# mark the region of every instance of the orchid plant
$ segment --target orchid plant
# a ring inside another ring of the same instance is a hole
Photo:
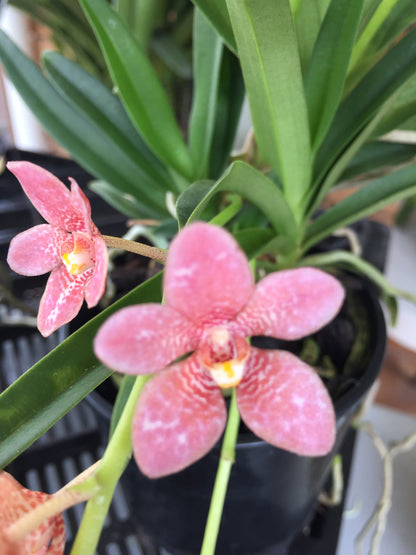
[[[165,270],[112,304],[35,365],[0,396],[0,462],[3,467],[114,371],[138,377],[123,379],[112,421],[112,434],[102,460],[78,482],[50,497],[25,491],[5,474],[0,475],[0,497],[13,499],[10,511],[0,503],[0,541],[13,553],[63,553],[59,513],[72,503],[89,499],[72,554],[93,554],[114,489],[133,451],[140,470],[152,479],[177,472],[204,456],[224,433],[223,449],[202,552],[213,554],[241,417],[254,434],[273,445],[306,457],[330,453],[336,436],[332,401],[315,369],[285,350],[262,350],[250,344],[251,336],[262,335],[288,340],[305,337],[329,323],[341,308],[345,289],[333,274],[345,269],[363,274],[375,283],[394,314],[396,295],[412,297],[392,287],[378,270],[350,251],[311,252],[323,238],[379,208],[416,193],[415,146],[385,140],[384,134],[406,123],[415,110],[416,12],[415,2],[360,0],[194,0],[193,53],[193,97],[186,124],[180,128],[171,100],[160,82],[154,58],[148,54],[150,30],[139,26],[134,32],[120,10],[125,3],[102,0],[78,0],[96,37],[112,81],[111,88],[79,65],[55,52],[44,53],[41,70],[22,53],[4,33],[0,32],[0,61],[26,102],[52,136],[96,178],[90,187],[125,215],[138,219],[154,246],[102,234],[95,224],[88,200],[73,179],[70,189],[48,171],[27,162],[11,162],[7,165],[46,222],[22,233],[11,241],[8,258],[11,269],[28,276],[51,272],[38,311],[38,328],[45,337],[75,317],[85,299],[89,308],[98,305],[107,283],[108,246],[126,249],[166,264]],[[317,211],[327,192],[347,178],[382,170],[383,174],[326,212]],[[253,129],[240,153],[232,150],[244,94],[248,97]],[[157,4],[163,14],[163,2],[139,0],[141,10]],[[65,380],[54,379],[65,364]]]

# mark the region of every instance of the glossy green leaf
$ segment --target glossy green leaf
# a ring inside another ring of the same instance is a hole
[[[376,127],[386,113],[394,102],[398,93],[396,92],[389,97],[380,108],[376,114],[356,135],[348,144],[344,150],[337,159],[326,175],[322,182],[316,181],[313,184],[307,198],[311,200],[308,210],[305,211],[305,217],[308,218],[318,209],[320,204],[330,189],[340,181],[342,174],[349,164],[370,138]]]
[[[331,3],[326,13],[312,56],[305,79],[305,89],[309,115],[309,119],[313,148],[315,151],[324,137],[329,127],[341,100],[350,57],[362,10],[363,0],[336,0]]]
[[[98,362],[93,352],[93,340],[101,324],[115,311],[130,304],[148,302],[160,302],[162,274],[159,274],[150,280],[142,284],[87,323],[37,363],[0,395],[0,468],[5,466],[46,431],[66,413],[113,372]]]
[[[179,197],[177,204],[177,210],[181,225],[198,219],[207,204],[217,192],[227,191],[236,193],[247,199],[256,206],[264,213],[277,233],[286,237],[288,241],[288,248],[293,246],[296,240],[296,225],[291,211],[281,191],[277,185],[253,167],[243,162],[234,162],[221,179],[211,186],[209,182],[198,182],[192,186]],[[186,205],[186,210],[182,209]]]
[[[80,67],[63,56],[55,52],[46,52],[43,57],[43,64],[51,81],[60,91],[63,96],[88,120],[94,123],[104,135],[114,142],[115,148],[120,149],[135,163],[137,186],[146,197],[153,193],[153,188],[169,190],[175,186],[166,169],[163,165],[150,150],[137,132],[127,116],[125,110],[117,97],[106,87]]]
[[[299,52],[303,75],[305,75],[307,71],[318,34],[322,23],[323,17],[319,0],[310,0],[306,1],[302,1],[300,7],[294,20]]]
[[[110,205],[123,214],[129,217],[139,219],[143,218],[143,211],[141,205],[136,198],[129,194],[121,191],[110,184],[102,180],[95,180],[88,183],[88,188],[106,201]]]
[[[111,6],[105,0],[79,0],[95,32],[100,44],[112,77],[125,108],[135,126],[154,153],[164,162],[186,177],[191,179],[193,170],[190,154],[185,144],[168,99],[147,56],[134,39]]]
[[[180,227],[184,227],[190,219],[194,211],[207,196],[214,186],[215,184],[213,180],[201,180],[194,183],[183,193],[179,197],[176,204],[176,209],[179,225]],[[199,216],[202,211],[202,207],[198,214]]]
[[[376,127],[373,134],[374,137],[378,137],[397,129],[402,128],[415,130],[415,125],[411,123],[414,122],[416,111],[416,74],[406,82],[401,88],[394,102]]]
[[[138,376],[130,375],[126,375],[122,380],[121,385],[118,392],[112,413],[109,434],[109,438],[111,438],[116,428],[124,409],[126,403],[132,390]]]
[[[300,217],[299,205],[310,182],[311,160],[308,119],[298,49],[288,0],[263,0],[260,9],[257,0],[227,0],[230,15],[237,44],[253,120],[256,138],[261,152],[268,163],[279,175],[285,191],[285,196],[296,217]]]
[[[224,50],[222,58],[215,123],[214,128],[214,134],[211,147],[210,158],[209,178],[218,179],[225,169],[229,161],[235,138],[239,122],[245,94],[245,87],[239,61],[233,53],[228,50]]]
[[[391,203],[416,193],[416,165],[412,165],[376,180],[337,204],[316,218],[309,226],[306,231],[303,247],[304,252],[325,237],[329,235],[335,230],[372,213]]]
[[[105,62],[95,37],[91,33],[90,27],[78,2],[70,1],[53,0],[38,2],[31,0],[10,0],[10,4],[24,11],[51,31],[52,39],[63,53],[68,53],[71,58],[102,80],[107,80],[108,74],[105,66]]]
[[[362,31],[354,47],[351,59],[351,69],[354,70],[354,68],[360,61],[363,57],[368,47],[371,43],[375,35],[385,21],[396,4],[397,4],[398,0],[381,0],[368,22],[366,26]]]
[[[226,0],[192,0],[193,3],[202,11],[213,26],[221,36],[230,50],[236,52],[236,46],[233,32],[227,7]]]
[[[251,259],[264,252],[268,252],[267,249],[268,245],[276,236],[274,231],[269,228],[248,228],[233,232],[233,236],[244,251],[248,259]]]
[[[384,141],[375,141],[367,144],[362,147],[341,175],[340,180],[346,180],[388,166],[396,166],[404,163],[416,156],[416,145],[412,144]]]
[[[192,61],[188,51],[175,41],[171,33],[158,33],[152,40],[151,45],[153,53],[154,52],[160,57],[172,73],[183,79],[187,80],[192,78]]]
[[[215,124],[219,82],[223,47],[222,41],[202,12],[196,8],[194,18],[193,69],[194,67],[193,98],[189,126],[189,143],[195,169],[197,178],[207,176],[208,171],[210,154]]]
[[[325,174],[346,146],[356,135],[376,114],[383,105],[416,71],[416,28],[407,35],[380,60],[343,102],[337,112],[329,130],[317,154],[315,172],[316,178]]]
[[[380,20],[370,41],[361,51],[358,56],[356,54],[356,62],[354,67],[350,67],[346,88],[347,91],[351,91],[369,70],[391,47],[403,34],[411,29],[416,17],[416,3],[412,0],[399,0],[384,20]],[[364,19],[360,31],[363,32],[366,26],[374,15],[379,6],[373,5],[368,17]],[[371,4],[380,4],[380,2],[373,2]]]
[[[25,102],[47,131],[65,148],[69,151],[75,160],[91,173],[98,177],[111,183],[119,185],[127,192],[134,196],[140,195],[141,191],[137,183],[137,167],[118,145],[99,130],[95,124],[67,102],[42,74],[38,67],[25,56],[4,33],[0,31],[0,58],[8,75]],[[143,213],[149,217],[159,217],[166,213],[165,204],[165,196],[163,191],[154,191],[143,204]]]

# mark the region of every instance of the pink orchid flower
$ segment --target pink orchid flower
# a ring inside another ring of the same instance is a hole
[[[48,224],[40,224],[17,235],[11,242],[7,259],[10,266],[17,273],[28,276],[40,275],[51,271],[51,273],[41,300],[38,315],[38,329],[45,338],[64,324],[72,320],[80,310],[84,297],[89,308],[95,306],[104,293],[106,281],[108,258],[107,247],[100,233],[91,219],[91,208],[88,200],[75,181],[71,179],[71,191],[56,177],[37,165],[27,162],[9,162],[6,167],[18,178],[26,195]]]
[[[314,370],[291,353],[278,350],[262,350],[250,346],[245,338],[255,335],[264,335],[287,340],[293,340],[309,335],[327,324],[338,313],[344,298],[344,290],[335,278],[315,268],[303,268],[272,273],[255,285],[247,259],[232,237],[223,229],[204,223],[195,223],[186,228],[174,239],[169,250],[164,278],[165,305],[149,304],[127,307],[112,315],[100,329],[95,341],[95,353],[107,366],[128,374],[147,374],[158,372],[145,386],[139,398],[132,426],[133,448],[137,463],[144,474],[154,478],[180,471],[206,454],[219,439],[224,429],[227,413],[222,388],[236,387],[237,403],[240,414],[246,425],[259,437],[273,445],[300,455],[318,456],[328,453],[334,444],[335,422],[333,405],[325,387]],[[173,361],[188,353],[193,353],[186,358],[169,366]]]
[[[7,529],[21,517],[50,498],[51,496],[45,493],[34,491],[24,488],[9,474],[3,471],[0,475],[0,554],[5,555],[64,555],[65,531],[63,517],[59,514],[48,519],[18,542],[12,542],[8,536]]]

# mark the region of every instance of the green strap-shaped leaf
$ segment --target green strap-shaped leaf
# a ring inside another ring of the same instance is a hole
[[[392,104],[375,129],[373,135],[374,137],[378,137],[403,126],[407,129],[409,129],[407,121],[413,119],[416,113],[416,74],[401,87],[400,91]]]
[[[375,141],[364,145],[352,160],[340,177],[340,181],[346,180],[387,166],[395,166],[407,162],[416,156],[416,144],[401,143],[386,141]]]
[[[148,302],[161,302],[161,274],[158,275],[138,287],[105,310],[73,334],[36,364],[0,395],[0,469],[8,464],[21,452],[30,445],[98,385],[111,374],[111,370],[99,363],[93,352],[93,340],[100,326],[115,311],[130,304]]]
[[[156,53],[173,74],[176,75],[182,79],[188,80],[192,78],[192,58],[186,48],[182,47],[182,45],[177,43],[171,33],[166,32],[164,33],[159,33],[152,39],[151,46],[153,52]]]
[[[12,0],[8,3],[24,11],[50,29],[52,34],[52,38],[60,49],[64,52],[72,51],[75,56],[76,61],[93,74],[103,79],[108,77],[105,66],[105,62],[95,37],[91,33],[90,27],[78,2],[54,0],[38,2],[34,2],[31,0]]]
[[[233,232],[233,235],[239,245],[244,251],[248,259],[252,259],[256,256],[265,252],[271,252],[268,248],[270,243],[277,238],[273,230],[269,228],[248,228]]]
[[[305,211],[305,219],[311,217],[322,201],[328,192],[341,178],[343,172],[352,160],[369,139],[374,131],[379,122],[395,100],[398,92],[395,92],[385,101],[376,114],[354,137],[348,144],[344,150],[335,161],[335,162],[326,175],[322,182],[316,181],[313,183],[307,197],[310,202],[309,208]]]
[[[88,183],[88,188],[90,189],[99,196],[106,201],[109,205],[113,207],[121,213],[131,218],[141,219],[143,214],[142,206],[138,199],[121,191],[110,184],[102,180],[95,180]]]
[[[287,237],[288,246],[293,247],[296,241],[296,225],[291,211],[280,189],[273,182],[260,172],[251,166],[243,162],[234,162],[224,176],[214,184],[207,181],[203,182],[198,182],[193,185],[179,197],[177,204],[177,214],[181,226],[198,219],[207,204],[216,193],[223,191],[233,192],[239,194],[250,201],[263,212],[277,233]]]
[[[212,197],[212,195],[208,195],[216,184],[211,180],[201,180],[196,182],[195,182],[183,193],[178,197],[176,205],[176,209],[179,225],[180,227],[184,227],[187,223],[191,221],[191,217],[195,210],[200,206],[198,213],[193,219],[198,219],[198,218],[209,201]]]
[[[205,15],[217,31],[219,33],[230,50],[236,52],[236,47],[235,40],[226,3],[226,0],[191,0]]]
[[[320,1],[318,0],[310,0],[306,1],[302,1],[294,19],[297,40],[303,75],[305,75],[310,62],[311,57],[324,15],[321,10]],[[292,14],[293,12],[293,5],[292,7]]]
[[[0,58],[8,75],[25,102],[47,131],[65,148],[70,152],[74,159],[94,175],[113,184],[119,185],[127,192],[139,198],[143,192],[137,182],[137,166],[111,138],[100,131],[95,124],[68,103],[42,74],[38,67],[25,56],[4,33],[0,31]],[[143,202],[143,214],[152,217],[159,217],[166,213],[164,191],[152,191]]]
[[[193,69],[194,67],[193,98],[189,127],[189,144],[197,178],[206,176],[208,172],[210,154],[215,122],[223,45],[222,41],[207,19],[201,11],[196,8],[194,18]]]
[[[316,150],[324,137],[335,114],[342,96],[344,84],[347,73],[348,65],[362,10],[363,0],[336,0],[331,2],[320,30],[305,79],[305,88],[309,114],[309,119],[313,149]]]
[[[370,184],[335,205],[313,221],[306,230],[304,242],[302,247],[304,253],[311,247],[325,237],[329,235],[335,230],[372,213],[391,203],[416,193],[416,165],[412,165],[390,174],[374,181]]]
[[[381,59],[343,102],[337,112],[329,130],[317,154],[315,168],[315,174],[318,180],[326,173],[334,161],[353,138],[376,114],[382,106],[416,71],[416,28],[407,35]]]
[[[114,82],[125,108],[134,124],[151,149],[160,159],[186,177],[191,179],[193,171],[191,158],[176,121],[172,108],[164,91],[149,60],[111,6],[104,0],[79,0],[91,24],[98,39]]]
[[[163,165],[150,150],[137,132],[127,116],[125,111],[118,98],[106,87],[76,64],[56,52],[46,52],[43,57],[43,64],[51,81],[60,91],[63,96],[87,119],[95,124],[103,134],[111,138],[135,164],[137,168],[136,176],[138,187],[146,193],[145,189],[150,187],[150,193],[152,188],[169,190],[175,186]]]
[[[214,134],[211,147],[210,159],[209,178],[218,179],[225,169],[229,161],[235,138],[245,94],[245,88],[243,78],[239,61],[231,51],[224,49],[223,51],[216,112],[216,118],[214,128]]]
[[[353,71],[356,65],[359,64],[369,46],[380,28],[388,17],[394,7],[398,2],[398,0],[381,0],[377,8],[360,35],[354,47],[351,59],[351,70]]]
[[[227,0],[230,15],[237,44],[257,140],[261,152],[269,164],[280,176],[287,202],[291,206],[296,219],[301,217],[299,206],[305,192],[309,188],[311,169],[311,157],[308,119],[298,49],[288,0],[264,0],[260,3],[256,0]]]
[[[370,30],[370,34],[367,34],[367,38],[370,38],[370,42],[365,45],[361,41],[361,46],[356,43],[360,51],[356,50],[356,62],[354,67],[350,66],[346,89],[351,90],[369,70],[374,64],[379,59],[386,53],[402,34],[410,29],[415,20],[416,14],[416,3],[412,0],[399,0],[390,11],[390,7],[384,2],[384,14],[379,12],[380,17],[376,18],[375,26],[367,28],[371,18],[375,16],[376,11],[381,7],[381,0],[372,0],[368,13],[368,17],[363,17],[360,29],[360,33]],[[375,35],[371,32],[376,30]]]

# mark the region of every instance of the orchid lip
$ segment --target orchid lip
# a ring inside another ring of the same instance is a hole
[[[229,331],[226,327],[219,326],[208,330],[204,341],[198,351],[199,359],[201,363],[208,372],[219,387],[225,389],[237,386],[241,381],[243,377],[245,369],[245,364],[250,352],[250,347],[244,337],[236,336]]]
[[[92,243],[88,236],[81,232],[73,232],[74,243],[73,250],[62,254],[61,257],[69,273],[75,276],[83,273],[94,266],[94,251]]]
[[[220,388],[225,389],[235,387],[240,383],[244,373],[245,365],[245,360],[234,359],[220,363],[216,363],[209,367],[208,370],[211,376]]]

